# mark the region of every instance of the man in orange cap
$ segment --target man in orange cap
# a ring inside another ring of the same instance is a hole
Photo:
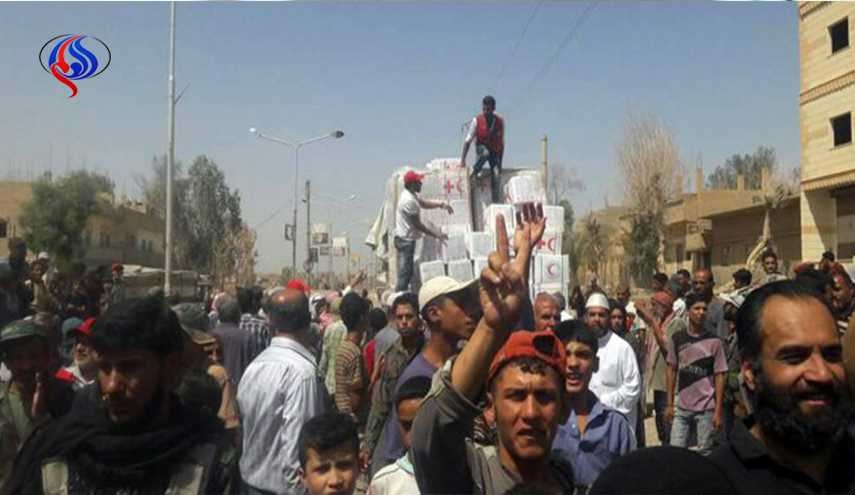
[[[483,315],[469,341],[456,359],[448,363],[435,375],[433,389],[419,409],[411,434],[412,454],[417,480],[421,493],[480,493],[486,495],[503,494],[520,483],[543,485],[547,492],[573,493],[574,489],[572,467],[550,452],[559,425],[568,418],[565,383],[565,349],[552,332],[510,331],[517,325],[528,291],[526,278],[532,246],[543,236],[545,222],[541,215],[527,211],[524,220],[515,233],[516,258],[510,260],[507,236],[502,215],[497,216],[497,252],[492,253],[481,275],[479,290]],[[485,386],[489,405],[494,413],[498,438],[497,445],[479,445],[472,441],[473,419],[483,412],[476,404]]]
[[[411,170],[404,174],[404,187],[398,199],[396,214],[396,225],[394,242],[397,253],[397,274],[396,291],[404,291],[408,290],[410,279],[413,274],[413,263],[416,241],[423,233],[441,240],[447,240],[447,235],[425,226],[420,217],[421,208],[427,209],[442,208],[452,215],[453,210],[449,204],[443,202],[420,199],[417,194],[421,191],[424,175]]]

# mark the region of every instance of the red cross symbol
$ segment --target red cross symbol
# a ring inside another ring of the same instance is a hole
[[[455,187],[451,180],[447,180],[444,186],[443,187],[447,195],[451,193],[451,192]]]

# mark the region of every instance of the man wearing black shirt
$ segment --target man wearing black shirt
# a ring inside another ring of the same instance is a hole
[[[820,294],[788,280],[768,284],[750,294],[738,313],[736,325],[741,356],[741,372],[754,415],[735,425],[727,443],[714,451],[711,458],[721,466],[743,494],[849,494],[855,486],[855,471],[850,467],[855,455],[855,444],[845,429],[851,412],[845,390],[847,382],[842,361],[842,349],[832,313]]]

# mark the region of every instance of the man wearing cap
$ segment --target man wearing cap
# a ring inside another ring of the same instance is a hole
[[[480,172],[485,163],[489,163],[491,176],[492,201],[496,203],[502,203],[501,184],[501,171],[504,148],[504,119],[495,113],[496,103],[494,96],[487,95],[482,100],[482,113],[473,118],[469,126],[468,132],[463,145],[461,160],[461,167],[466,168],[466,158],[473,139],[475,139],[477,160],[473,168],[473,176],[477,176]]]
[[[182,331],[175,315],[166,304],[162,296],[155,295],[142,299],[129,299],[112,306],[95,322],[90,339],[99,371],[96,384],[82,389],[77,395],[69,412],[35,430],[18,453],[12,476],[4,488],[8,493],[23,494],[50,493],[227,493],[230,481],[223,471],[219,446],[223,433],[222,423],[212,413],[184,406],[173,393],[179,377]]]
[[[655,420],[657,435],[661,445],[668,445],[670,441],[670,426],[666,419],[667,400],[666,365],[668,342],[675,333],[686,329],[686,323],[684,319],[676,317],[673,311],[673,300],[671,295],[663,290],[653,293],[649,301],[636,300],[636,306],[640,319],[646,322],[650,329],[647,335],[647,361],[645,366],[647,381],[647,389],[653,389]]]
[[[394,242],[397,253],[397,276],[396,291],[404,291],[408,290],[410,280],[413,274],[415,247],[416,241],[423,233],[441,240],[447,240],[447,235],[441,232],[437,232],[425,226],[420,217],[421,208],[428,209],[443,208],[450,214],[454,213],[451,206],[443,202],[424,200],[417,196],[422,188],[423,175],[411,170],[404,174],[404,188],[399,196],[396,211],[396,225]]]
[[[0,384],[0,487],[4,484],[9,477],[15,455],[22,444],[38,425],[50,419],[51,415],[47,407],[48,389],[53,397],[58,389],[57,380],[49,377],[50,355],[47,338],[39,328],[31,321],[19,320],[6,325],[0,333],[0,353],[3,363],[12,372],[10,381]]]
[[[470,338],[482,313],[477,294],[478,280],[474,279],[467,282],[459,282],[450,277],[440,276],[425,282],[420,289],[418,298],[421,318],[429,332],[429,337],[422,349],[406,366],[395,382],[395,390],[408,379],[417,376],[431,377],[449,359],[458,352],[458,346],[461,341]],[[372,464],[374,472],[398,459],[405,451],[402,438],[397,423],[397,413],[393,409],[386,420],[383,435],[384,443],[379,443]]]
[[[610,328],[610,305],[608,299],[601,293],[597,292],[590,295],[586,304],[585,323],[594,331],[598,339],[597,357],[599,362],[598,370],[593,374],[589,388],[603,404],[620,412],[626,416],[634,435],[638,412],[637,404],[641,396],[641,377],[635,354],[630,344],[616,335]]]
[[[95,318],[89,318],[78,325],[71,330],[74,341],[72,352],[73,364],[57,373],[58,376],[71,382],[74,390],[78,390],[94,382],[97,377],[98,370],[89,341],[93,327],[95,323]]]
[[[480,279],[480,298],[483,314],[474,333],[458,357],[438,372],[432,389],[419,410],[411,432],[412,452],[417,480],[422,493],[478,493],[488,495],[503,494],[520,484],[539,485],[545,493],[574,493],[572,467],[559,457],[552,455],[551,446],[559,425],[568,418],[565,383],[565,349],[552,332],[512,331],[520,317],[528,291],[527,278],[532,245],[542,237],[545,221],[531,215],[515,232],[516,258],[510,259],[504,220],[500,214],[497,221],[497,252],[492,253]],[[486,388],[488,403],[495,416],[498,439],[497,445],[479,445],[472,441],[472,422],[483,410],[476,405]]]
[[[183,303],[173,308],[184,332],[184,346],[182,357],[185,372],[191,369],[201,369],[217,381],[221,394],[221,399],[217,414],[233,438],[238,439],[239,420],[236,408],[235,387],[230,378],[226,369],[215,361],[211,356],[219,345],[217,339],[207,332],[209,320],[201,304]]]
[[[390,319],[398,337],[382,356],[382,368],[380,378],[373,388],[371,405],[360,459],[364,469],[368,464],[376,452],[377,459],[370,463],[374,473],[383,462],[381,453],[384,453],[386,442],[384,433],[390,412],[394,409],[392,403],[398,380],[406,367],[422,349],[424,342],[422,323],[419,318],[417,295],[410,293],[404,293],[397,296],[391,305]]]

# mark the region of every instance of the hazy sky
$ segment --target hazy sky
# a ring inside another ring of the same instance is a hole
[[[301,152],[300,188],[308,177],[319,196],[357,199],[344,205],[316,198],[312,211],[316,221],[332,221],[335,233],[347,232],[356,251],[380,206],[385,180],[394,168],[460,154],[462,124],[479,111],[481,96],[492,92],[507,123],[506,167],[537,164],[541,135],[550,137],[550,160],[572,167],[587,187],[572,200],[579,212],[618,201],[614,150],[627,109],[649,110],[662,116],[674,130],[683,156],[711,170],[731,154],[752,152],[760,144],[774,147],[783,167],[799,165],[797,16],[795,3],[600,2],[578,23],[590,3],[537,2],[325,3],[211,3],[177,4],[177,88],[191,85],[177,108],[176,157],[186,163],[199,154],[209,155],[225,172],[229,184],[242,192],[244,218],[253,226],[284,205],[283,211],[258,230],[261,271],[276,271],[290,263],[290,247],[282,239],[282,227],[291,217],[294,165],[292,152],[284,146],[258,140],[247,132],[250,126],[298,141],[341,128],[347,136],[310,145]],[[167,140],[168,3],[4,3],[0,5],[0,177],[34,175],[51,167],[56,172],[86,164],[113,177],[119,192],[138,193],[134,176],[150,173],[151,157],[165,152]],[[76,98],[38,65],[38,51],[47,40],[62,32],[95,35],[112,48],[111,68],[97,78],[80,82]],[[578,24],[579,28],[544,74],[559,45]],[[520,34],[537,8],[524,38]],[[298,261],[306,248],[300,243]]]

